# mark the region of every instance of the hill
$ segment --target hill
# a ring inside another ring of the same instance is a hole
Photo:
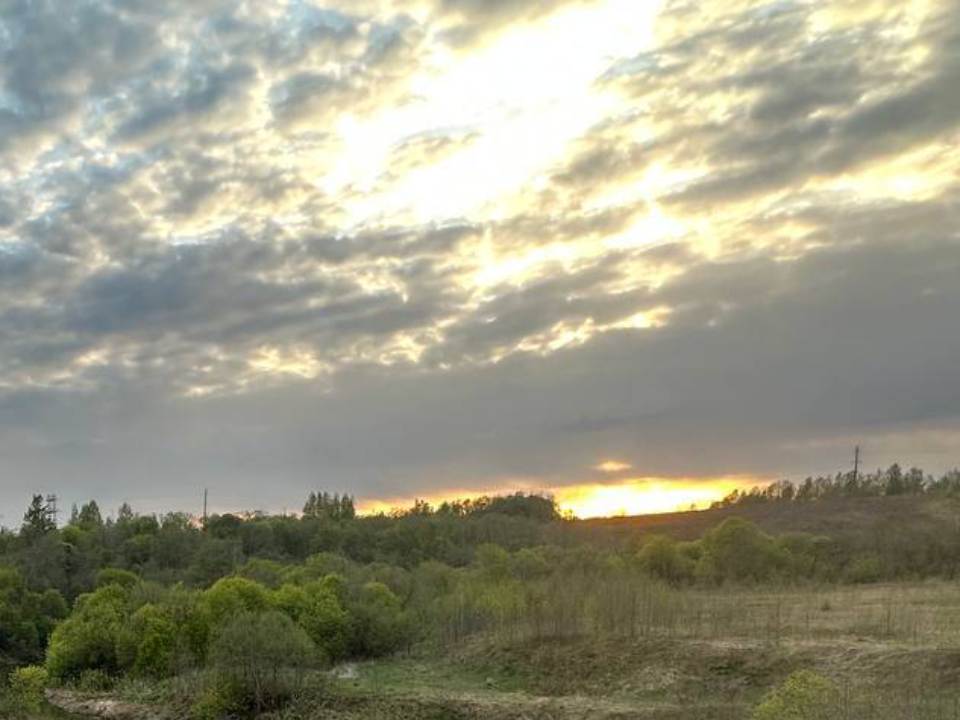
[[[954,500],[922,495],[904,496],[856,497],[829,497],[806,502],[760,502],[706,510],[596,519],[582,521],[584,529],[625,539],[638,534],[662,534],[681,540],[694,540],[708,529],[733,516],[751,521],[768,533],[805,532],[818,535],[827,535],[841,541],[862,543],[870,540],[879,532],[885,532],[891,528],[904,528],[956,535],[960,530],[960,503]]]

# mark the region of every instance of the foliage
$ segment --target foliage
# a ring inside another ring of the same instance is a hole
[[[16,669],[12,672],[9,679],[10,691],[16,705],[20,708],[27,711],[37,711],[42,703],[45,689],[48,683],[48,676],[46,671],[43,667],[35,666],[27,666]]]
[[[794,673],[781,684],[766,695],[753,713],[753,720],[831,720],[837,716],[840,704],[840,689],[831,681],[807,670],[803,670]]]
[[[169,615],[162,609],[152,605],[144,605],[135,612],[126,624],[118,640],[118,655],[121,665],[132,670],[136,675],[160,678],[170,676],[174,671],[178,640],[177,628]]]
[[[218,675],[212,675],[209,679],[202,691],[193,704],[191,716],[194,720],[220,720],[224,718],[240,716],[249,708],[249,701],[240,685],[229,678]]]
[[[215,628],[219,625],[242,613],[257,612],[264,610],[268,604],[268,596],[266,590],[259,584],[249,579],[238,577],[228,577],[218,581],[203,594],[202,602],[211,626]]]
[[[104,568],[98,572],[97,576],[96,585],[99,588],[107,585],[114,584],[127,588],[131,588],[139,582],[139,578],[134,573],[118,568]]]
[[[245,703],[272,704],[290,692],[305,668],[333,661],[389,656],[423,639],[453,644],[484,633],[504,640],[588,637],[619,639],[723,630],[778,641],[783,621],[777,606],[749,618],[735,601],[700,601],[701,596],[731,597],[751,586],[833,582],[866,583],[901,577],[960,573],[956,531],[887,519],[861,532],[832,537],[799,531],[775,535],[744,519],[728,517],[693,541],[646,534],[647,525],[561,521],[551,498],[532,495],[485,498],[433,507],[421,501],[408,511],[369,517],[356,517],[351,498],[320,493],[308,498],[308,512],[301,517],[256,514],[211,516],[203,526],[185,514],[139,515],[127,506],[105,518],[94,502],[82,506],[63,529],[46,525],[42,497],[31,504],[29,525],[17,533],[0,531],[0,662],[37,663],[45,656],[50,681],[106,687],[122,676],[133,680],[212,675],[198,713],[234,712]],[[960,496],[960,473],[918,483],[916,472],[885,472],[884,503],[899,504],[920,491],[940,497]],[[755,502],[801,503],[814,491],[781,485]],[[253,652],[252,637],[271,642],[274,654],[263,659]],[[899,618],[891,611],[882,620],[888,636]],[[697,583],[696,594],[679,589]]]
[[[67,615],[67,606],[58,591],[50,589],[41,594],[29,591],[20,573],[14,568],[0,566],[0,658],[7,657],[20,662],[31,662],[39,660],[56,623]]]
[[[882,579],[884,572],[883,564],[881,559],[874,556],[868,557],[859,557],[854,559],[846,568],[844,572],[844,578],[847,582],[859,584],[870,583],[875,583]]]
[[[351,613],[355,619],[355,628],[354,651],[359,655],[375,657],[393,652],[405,646],[410,639],[411,629],[409,616],[403,611],[400,600],[385,584],[378,582],[370,582],[363,586],[351,604]]]
[[[695,562],[689,557],[681,552],[680,544],[668,537],[662,536],[653,536],[646,541],[637,556],[637,561],[640,567],[650,576],[674,584],[691,580],[694,576]]]
[[[739,518],[729,518],[718,526],[708,531],[703,538],[704,554],[700,561],[710,571],[704,571],[701,576],[708,579],[712,574],[717,581],[730,580],[736,582],[763,582],[781,573],[789,564],[789,556],[783,548],[779,547],[772,537],[764,533],[755,525]]]
[[[313,581],[304,586],[295,586],[287,583],[271,595],[270,602],[273,607],[283,612],[303,628],[326,658],[336,660],[345,657],[351,648],[353,630],[350,617],[342,605],[334,586],[320,581]]]
[[[85,670],[101,670],[111,675],[119,670],[117,643],[125,619],[128,591],[117,585],[108,585],[90,594],[81,596],[73,613],[54,630],[47,652],[46,667],[52,679],[63,680],[77,677]]]
[[[211,666],[223,677],[228,678],[238,686],[258,710],[275,706],[288,697],[302,684],[304,672],[315,665],[317,660],[316,648],[306,632],[282,612],[268,611],[260,613],[245,612],[234,617],[222,628],[210,651]]]

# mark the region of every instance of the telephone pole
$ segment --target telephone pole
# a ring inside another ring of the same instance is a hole
[[[858,481],[858,476],[860,456],[860,449],[858,445],[855,448],[854,468],[853,473],[853,482],[855,486]]]

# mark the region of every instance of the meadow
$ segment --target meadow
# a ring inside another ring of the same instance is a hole
[[[213,516],[198,523],[181,514],[142,516],[127,508],[104,520],[95,502],[78,509],[63,528],[50,521],[37,498],[19,531],[0,533],[0,658],[6,679],[0,705],[8,717],[36,718],[50,711],[43,693],[68,710],[91,713],[91,700],[108,700],[127,717],[209,720],[258,716],[283,720],[385,718],[634,718],[743,720],[960,718],[960,544],[956,500],[933,480],[913,492],[833,496],[822,482],[820,496],[803,500],[776,491],[731,499],[706,512],[584,522],[562,517],[549,497],[516,495],[433,508],[423,503],[391,515],[357,518],[351,498],[312,494],[299,516]]]

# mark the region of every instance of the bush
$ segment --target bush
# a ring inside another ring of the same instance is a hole
[[[268,605],[268,597],[266,589],[258,583],[244,578],[236,577],[230,577],[219,580],[203,594],[203,604],[209,615],[211,625],[214,627],[244,613],[257,613],[266,609]]]
[[[307,633],[319,649],[331,660],[342,658],[348,653],[352,637],[352,628],[349,614],[343,608],[334,589],[320,580],[301,587],[287,584],[270,594],[271,605],[284,613],[300,625]]]
[[[693,578],[694,570],[694,562],[687,557],[681,554],[677,542],[666,536],[654,536],[647,540],[637,555],[637,561],[641,569],[650,576],[671,583],[679,583]]]
[[[178,629],[163,610],[153,605],[145,605],[134,614],[124,628],[118,643],[118,659],[125,668],[132,668],[136,675],[157,678],[169,677],[173,672],[178,638]]]
[[[853,560],[844,570],[843,577],[846,582],[859,584],[874,583],[880,581],[884,575],[884,569],[883,562],[877,557],[860,557]]]
[[[210,650],[210,664],[220,677],[230,681],[245,696],[250,698],[252,704],[258,711],[278,706],[302,686],[304,672],[315,665],[317,660],[316,647],[304,630],[283,613],[274,610],[262,613],[244,613],[235,617],[224,626]]]
[[[194,720],[221,720],[227,717],[234,717],[245,714],[249,709],[249,702],[241,688],[236,683],[225,677],[215,675],[210,678],[207,684],[195,702],[191,713]]]
[[[127,591],[118,585],[112,584],[80,598],[73,614],[56,628],[51,638],[47,653],[46,668],[52,678],[61,680],[77,678],[84,670],[99,670],[111,675],[118,670],[117,643],[126,617]]]
[[[409,617],[403,612],[399,598],[384,584],[377,582],[372,582],[364,585],[359,596],[350,608],[355,624],[355,652],[360,655],[379,656],[391,653],[403,647],[407,642],[411,633]]]
[[[32,666],[15,669],[9,676],[10,691],[16,706],[23,710],[35,712],[39,710],[44,698],[44,692],[48,683],[48,672],[42,667]]]
[[[753,720],[833,720],[837,715],[840,708],[840,692],[835,683],[814,673],[805,670],[795,672],[780,685],[765,696],[753,713]]]

